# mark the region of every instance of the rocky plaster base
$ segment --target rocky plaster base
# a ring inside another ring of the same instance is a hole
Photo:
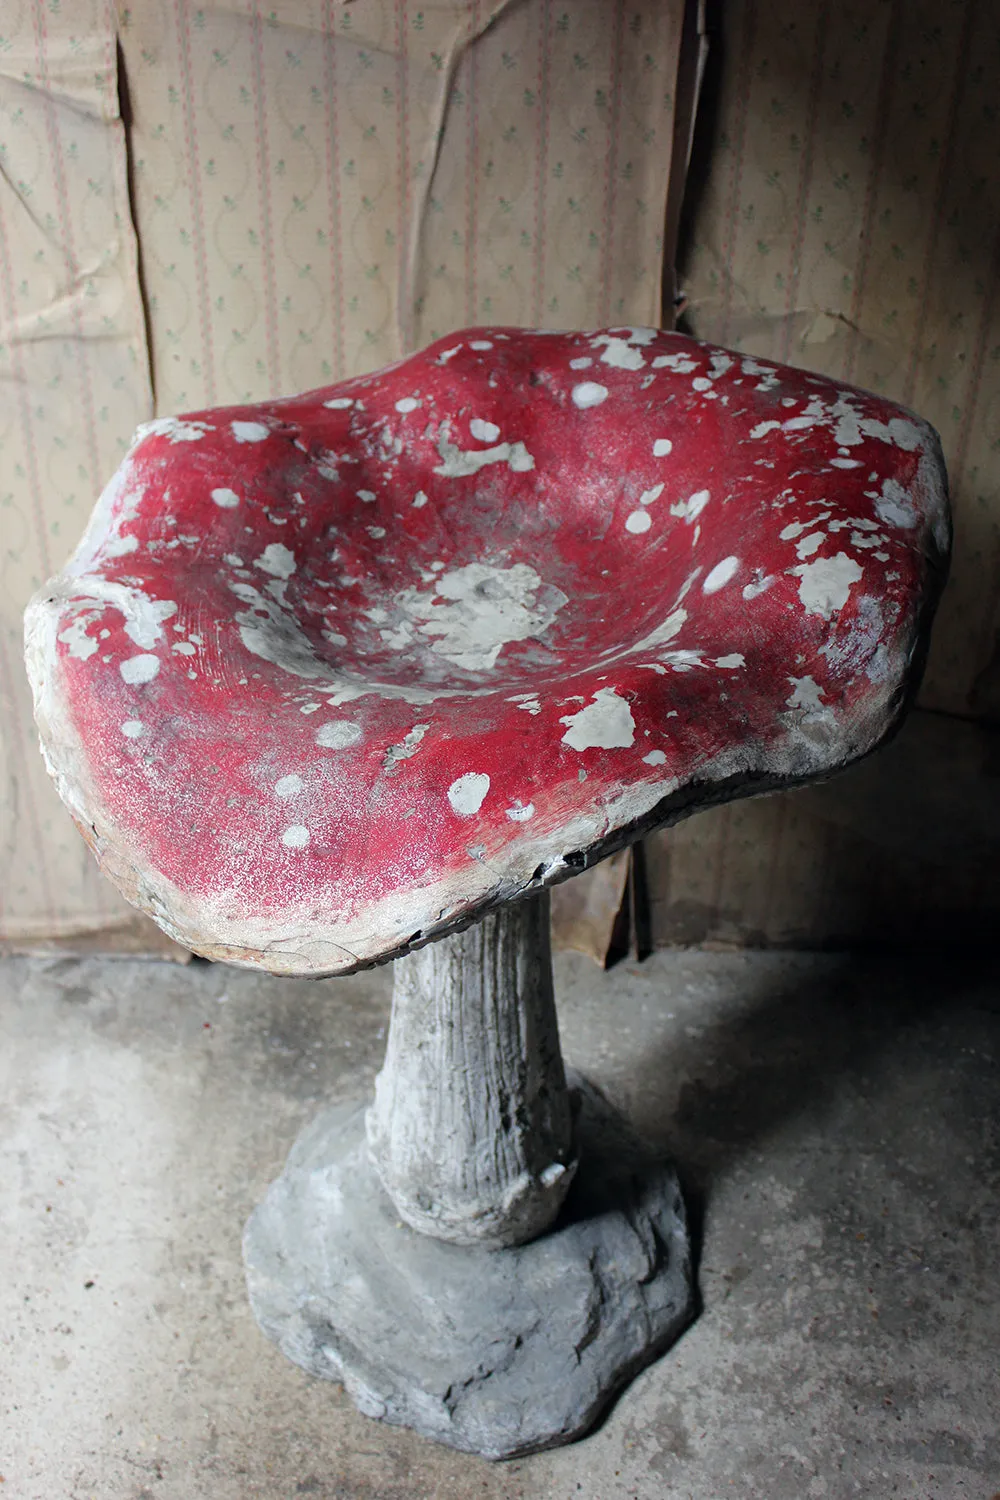
[[[617,1389],[665,1350],[691,1320],[694,1307],[689,1243],[678,1181],[669,1165],[652,1160],[617,1111],[591,1086],[574,1078],[580,1102],[580,1168],[555,1228],[527,1245],[499,1250],[453,1246],[414,1231],[400,1221],[368,1162],[363,1105],[328,1111],[299,1137],[283,1172],[249,1220],[243,1241],[250,1299],[259,1324],[290,1359],[314,1375],[343,1382],[360,1411],[490,1459],[508,1458],[568,1441],[587,1431]]]

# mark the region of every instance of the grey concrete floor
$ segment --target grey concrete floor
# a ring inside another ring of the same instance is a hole
[[[494,1467],[361,1418],[338,1387],[307,1379],[260,1336],[246,1306],[240,1256],[241,1226],[301,1127],[323,1103],[368,1093],[382,1052],[391,978],[385,971],[324,983],[280,981],[217,967],[88,960],[9,960],[0,965],[0,1496],[10,1500],[471,1500],[714,1500],[718,1497],[996,1500],[1000,1487],[1000,1068],[1000,969],[945,961],[683,952],[603,974],[575,954],[557,958],[563,1049],[679,1161],[699,1234],[702,1313],[675,1349],[631,1384],[597,1432],[577,1445]]]

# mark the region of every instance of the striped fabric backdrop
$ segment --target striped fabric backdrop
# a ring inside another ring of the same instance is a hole
[[[691,329],[697,336],[863,385],[912,406],[938,426],[948,461],[955,517],[954,566],[938,620],[918,714],[886,755],[828,787],[737,805],[700,816],[656,839],[650,851],[656,935],[659,941],[806,942],[985,933],[1000,911],[996,853],[1000,706],[1000,252],[1000,6],[981,0],[803,0],[794,7],[728,0],[714,63],[717,91],[710,149],[703,151],[682,278]]]

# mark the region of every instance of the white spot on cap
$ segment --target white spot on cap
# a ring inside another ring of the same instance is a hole
[[[344,749],[358,743],[362,737],[361,727],[348,720],[334,720],[321,725],[316,734],[315,740],[318,746],[329,749]]]
[[[792,574],[800,576],[799,597],[807,613],[816,614],[828,620],[846,604],[853,584],[863,577],[863,569],[854,559],[842,552],[831,558],[822,558],[812,563],[803,563],[789,570]]]
[[[154,654],[142,654],[123,660],[120,664],[119,668],[121,676],[126,683],[136,685],[148,682],[155,678],[160,668],[160,659]]]
[[[221,487],[211,490],[211,497],[214,503],[221,508],[234,508],[240,504],[240,497],[230,488]]]
[[[732,653],[715,659],[714,664],[716,667],[726,669],[735,669],[745,666],[745,659],[743,655],[739,653]]]
[[[663,750],[657,749],[650,752],[643,757],[643,762],[652,766],[663,765],[666,761],[666,756]]]
[[[286,799],[294,796],[301,792],[304,784],[301,777],[295,774],[288,774],[279,779],[275,784],[274,789],[276,795],[282,799]]]
[[[425,492],[418,490],[412,502],[414,508],[422,508],[427,502],[428,498]]]
[[[600,405],[608,397],[608,391],[606,387],[596,382],[586,381],[575,386],[572,391],[572,401],[580,409],[586,409]]]
[[[396,411],[402,414],[407,414],[412,412],[418,408],[420,404],[418,399],[411,397],[405,397],[395,403],[395,407]]]
[[[230,423],[232,434],[236,441],[240,443],[258,442],[266,439],[270,434],[270,430],[266,425],[256,422],[235,420]]]
[[[780,429],[781,423],[776,420],[767,420],[759,423],[751,430],[749,435],[751,439],[758,439],[767,435],[770,431]]]
[[[607,344],[600,361],[614,367],[634,371],[644,368],[645,361],[639,349],[630,345],[627,340],[617,337],[602,335],[596,342],[603,342]]]
[[[657,500],[665,487],[663,482],[644,491],[639,498],[639,504],[645,506],[650,504]]]
[[[572,359],[569,363],[569,368],[575,370],[581,370],[590,367],[593,362],[592,358],[588,356],[584,356]]]
[[[356,493],[358,498],[364,503],[373,503],[376,499],[376,493],[366,489],[359,489]]]
[[[712,594],[718,591],[730,581],[739,568],[739,559],[733,555],[724,559],[711,570],[702,584],[703,593]]]
[[[300,824],[295,824],[286,828],[281,836],[282,844],[291,849],[300,849],[309,844],[311,835],[308,828]]]
[[[796,544],[796,555],[801,559],[811,555],[821,547],[826,539],[826,534],[820,530],[798,540]]]
[[[515,822],[526,822],[534,816],[535,808],[531,801],[524,805],[518,798],[512,806],[506,809],[507,818]]]
[[[288,547],[280,543],[272,543],[267,546],[262,554],[255,561],[255,566],[277,578],[288,579],[296,570],[296,563],[294,555]]]
[[[670,514],[684,520],[689,524],[696,520],[710,500],[710,492],[706,490],[700,490],[692,494],[686,501],[678,502],[670,507]]]
[[[490,776],[485,773],[469,772],[455,780],[448,789],[447,796],[452,809],[461,817],[473,816],[479,811],[490,787]]]
[[[470,349],[478,352],[490,350],[494,347],[492,341],[486,340],[477,340],[475,341],[470,341],[469,346]]]
[[[645,510],[639,510],[632,513],[626,518],[625,525],[626,530],[633,534],[640,534],[649,530],[651,526],[651,518]]]
[[[653,454],[657,457],[668,456],[672,450],[672,441],[666,438],[661,438],[654,441],[653,448]]]
[[[121,733],[128,738],[133,739],[138,738],[144,731],[144,726],[142,722],[138,720],[131,720],[124,722],[121,726]]]
[[[337,397],[324,402],[323,406],[328,409],[337,410],[347,409],[354,405],[354,398],[342,397]]]
[[[561,717],[560,722],[568,726],[561,741],[575,749],[629,747],[635,742],[635,724],[629,703],[612,688],[602,688],[595,693],[593,701],[575,714]]]
[[[86,660],[99,650],[97,640],[89,636],[86,629],[86,618],[77,618],[63,631],[58,636],[59,641],[66,645],[71,655],[79,660]]]
[[[469,427],[472,437],[479,441],[490,443],[494,442],[500,436],[500,428],[493,423],[479,418],[473,418],[470,422]]]

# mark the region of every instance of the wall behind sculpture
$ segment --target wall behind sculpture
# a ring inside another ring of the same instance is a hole
[[[562,7],[545,0],[252,0],[138,0],[114,10],[101,0],[54,8],[43,0],[7,0],[0,63],[0,585],[0,939],[12,946],[47,944],[163,952],[167,941],[100,877],[41,766],[21,661],[21,613],[29,595],[63,562],[137,423],[154,415],[308,389],[385,363],[452,328],[483,322],[567,326],[659,322],[663,244],[675,127],[686,149],[683,113],[675,119],[684,0],[577,0]]]
[[[1000,8],[967,0],[804,0],[792,7],[731,0],[710,23],[710,61],[689,182],[681,278],[689,299],[685,325],[699,337],[856,383],[912,406],[939,428],[948,462],[955,518],[954,558],[916,711],[891,747],[828,785],[711,811],[655,836],[648,849],[655,942],[804,943],[894,939],[985,938],[995,927],[1000,904],[1000,260],[1000,163],[996,84],[1000,71]]]

